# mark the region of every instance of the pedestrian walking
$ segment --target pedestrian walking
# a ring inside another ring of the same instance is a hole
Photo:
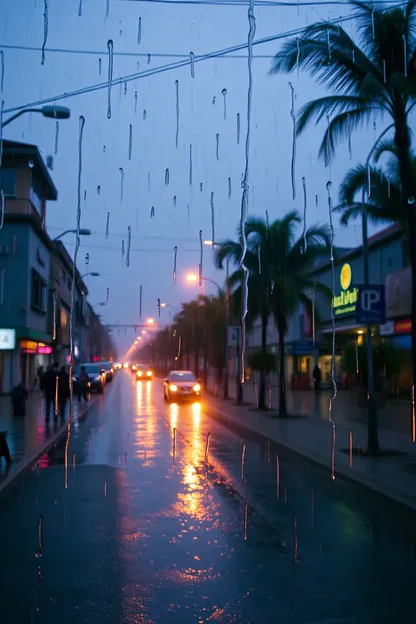
[[[65,413],[67,400],[70,395],[69,376],[65,366],[62,366],[59,373],[58,390],[59,411],[61,420],[65,420]]]
[[[59,366],[56,361],[52,366],[49,367],[43,375],[41,381],[41,391],[43,392],[45,400],[45,421],[49,423],[50,417],[50,413],[51,407],[53,407],[54,413],[54,419],[57,420],[57,406],[55,406],[55,402],[57,399],[56,392],[57,394],[57,383],[59,383],[59,372],[58,370]]]
[[[88,399],[88,395],[89,377],[87,373],[86,372],[86,368],[85,366],[81,366],[81,370],[78,381],[79,388],[78,389],[78,399],[80,403],[82,397],[87,403]]]
[[[320,394],[321,386],[321,372],[320,368],[316,362],[314,369],[313,370],[313,376],[315,384],[315,394],[318,395]]]

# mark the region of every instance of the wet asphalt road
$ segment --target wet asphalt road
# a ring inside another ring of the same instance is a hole
[[[246,440],[209,416],[209,400],[199,405],[165,405],[160,381],[136,382],[128,372],[121,372],[80,423],[75,424],[69,452],[68,489],[65,485],[64,447],[60,444],[0,500],[0,621],[6,624],[22,623],[63,624],[131,624],[198,623],[206,622],[254,624],[284,622],[351,624],[355,622],[369,623],[414,622],[414,595],[416,584],[416,515],[354,484],[338,479],[332,483],[327,472],[303,459],[265,441]],[[207,435],[211,433],[206,463]]]

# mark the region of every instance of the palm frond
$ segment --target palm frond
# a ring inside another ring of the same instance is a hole
[[[397,159],[397,148],[393,139],[385,139],[380,141],[374,150],[373,155],[373,159],[376,164],[385,153],[393,154]]]
[[[361,108],[354,109],[340,114],[331,120],[324,134],[319,150],[319,157],[326,159],[335,156],[335,149],[336,145],[341,139],[350,137],[353,130],[360,128],[374,118],[375,114],[379,113],[378,109],[369,105],[363,100]]]

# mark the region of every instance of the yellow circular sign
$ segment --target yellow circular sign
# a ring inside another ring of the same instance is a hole
[[[347,290],[349,287],[351,283],[352,274],[350,265],[346,263],[342,266],[340,276],[340,283],[343,290]]]

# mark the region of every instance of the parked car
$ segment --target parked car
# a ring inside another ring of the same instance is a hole
[[[136,371],[136,378],[139,380],[152,380],[153,374],[153,372],[151,368],[148,364],[143,363],[139,363],[137,366]]]
[[[107,382],[111,382],[113,378],[114,372],[114,368],[112,362],[100,362],[100,364],[99,364],[106,373],[106,380]]]
[[[195,375],[190,371],[180,371],[176,370],[170,372],[168,376],[164,381],[164,399],[168,402],[190,399],[195,400],[201,398],[201,385],[200,380],[196,379]]]
[[[81,371],[81,367],[85,366],[85,371],[88,375],[89,379],[89,391],[91,392],[95,391],[99,393],[102,393],[106,384],[106,371],[102,367],[100,362],[99,364],[93,363],[78,364],[72,378],[74,392],[77,392],[79,387],[79,378]]]

